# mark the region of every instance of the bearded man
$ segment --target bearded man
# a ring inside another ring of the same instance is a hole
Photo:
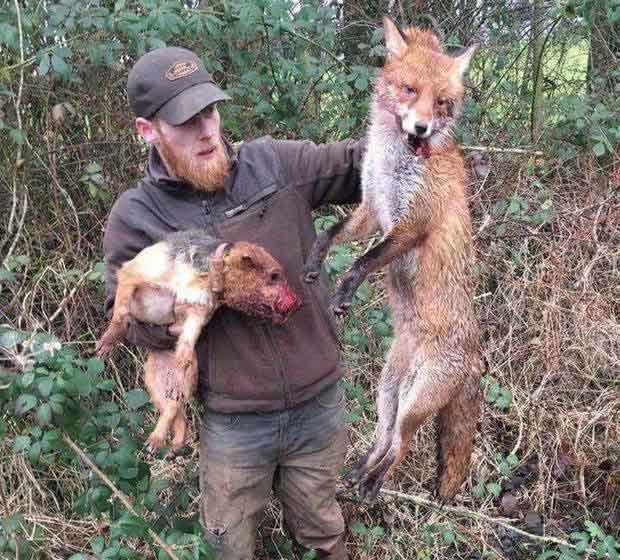
[[[343,374],[325,277],[313,284],[303,282],[303,265],[315,238],[311,211],[328,203],[355,202],[359,197],[362,142],[349,141],[320,145],[307,141],[282,141],[267,137],[244,142],[237,151],[223,138],[217,104],[230,98],[212,81],[199,56],[183,48],[169,47],[153,50],[138,60],[129,75],[127,88],[138,134],[151,145],[146,173],[137,186],[122,193],[109,214],[104,239],[106,270],[106,313],[111,314],[116,286],[116,271],[122,263],[173,231],[204,227],[211,235],[229,243],[244,240],[262,245],[283,265],[290,285],[305,304],[281,327],[223,308],[216,313],[203,332],[196,347],[200,376],[199,395],[206,409],[200,435],[200,479],[202,494],[202,519],[206,537],[222,560],[252,560],[257,526],[273,486],[282,503],[285,521],[298,541],[324,558],[347,559],[343,540],[344,522],[335,496],[336,482],[347,450],[342,390],[338,383]],[[171,350],[176,340],[165,328],[134,322],[128,330],[127,341],[150,349]]]

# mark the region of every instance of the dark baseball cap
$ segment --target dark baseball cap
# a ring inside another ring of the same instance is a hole
[[[138,60],[129,73],[127,85],[127,90],[130,106],[137,116],[147,118],[158,117],[172,125],[182,124],[213,103],[231,99],[214,82],[198,56],[190,50],[178,47],[162,47],[146,53]]]

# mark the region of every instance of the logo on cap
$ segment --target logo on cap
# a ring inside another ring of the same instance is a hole
[[[166,72],[165,76],[168,80],[173,81],[187,76],[193,73],[198,70],[198,66],[196,62],[192,61],[180,61],[182,62],[177,62],[170,66]]]

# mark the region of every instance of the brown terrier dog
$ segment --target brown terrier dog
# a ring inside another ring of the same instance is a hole
[[[282,324],[301,302],[289,287],[281,266],[269,253],[259,246],[245,242],[229,244],[219,242],[200,229],[170,234],[165,240],[144,249],[131,260],[124,263],[117,273],[118,281],[112,320],[97,345],[97,353],[102,356],[108,353],[125,334],[131,318],[150,324],[167,325],[170,332],[179,335],[175,351],[150,351],[145,364],[145,383],[152,400],[161,414],[156,427],[148,439],[148,446],[152,452],[161,447],[171,426],[174,431],[171,452],[176,453],[184,444],[186,429],[184,402],[192,396],[197,385],[198,371],[194,347],[202,329],[219,306],[225,305],[244,313],[271,320],[277,324]]]
[[[388,57],[376,83],[362,173],[363,201],[350,218],[318,237],[306,264],[306,280],[312,282],[320,272],[322,262],[331,244],[359,238],[381,228],[383,240],[358,260],[341,283],[332,303],[336,313],[344,313],[351,304],[353,295],[368,273],[388,265],[386,284],[395,324],[395,338],[380,380],[377,399],[378,419],[373,447],[348,476],[350,483],[359,483],[361,496],[376,496],[384,479],[402,460],[418,427],[430,414],[439,413],[439,494],[443,499],[454,496],[467,474],[479,409],[479,383],[483,367],[479,345],[479,330],[473,307],[473,249],[464,164],[453,136],[455,121],[463,100],[463,77],[475,48],[471,48],[455,58],[445,54],[436,36],[431,31],[409,28],[402,35],[390,19],[384,20]]]

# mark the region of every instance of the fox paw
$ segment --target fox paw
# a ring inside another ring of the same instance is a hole
[[[338,291],[333,297],[331,302],[331,306],[333,311],[337,316],[341,316],[347,313],[352,304],[352,297],[345,293]]]
[[[368,500],[371,501],[376,498],[384,482],[384,476],[369,476],[361,481],[359,484],[359,495],[362,501]]]
[[[315,282],[320,275],[322,267],[322,263],[320,259],[316,255],[311,254],[305,264],[303,270],[303,278],[306,283],[311,283]]]

